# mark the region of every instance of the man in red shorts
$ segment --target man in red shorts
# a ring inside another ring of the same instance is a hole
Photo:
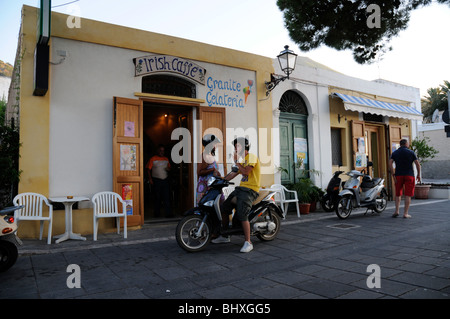
[[[409,141],[403,138],[400,142],[400,148],[393,152],[389,161],[390,173],[394,172],[393,164],[395,161],[395,180],[396,198],[395,203],[396,209],[392,217],[397,217],[399,214],[399,208],[403,191],[403,187],[405,187],[405,197],[404,218],[408,218],[412,217],[408,213],[409,207],[411,202],[411,198],[414,194],[415,184],[414,172],[412,164],[415,164],[417,171],[417,181],[420,182],[420,172],[421,168],[416,155],[413,151],[409,149]]]

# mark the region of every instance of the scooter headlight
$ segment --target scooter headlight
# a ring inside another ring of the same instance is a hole
[[[206,202],[202,205],[209,207],[213,207],[214,203],[214,200],[211,200]]]

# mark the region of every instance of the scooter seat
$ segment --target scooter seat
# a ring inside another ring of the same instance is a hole
[[[373,183],[375,187],[377,185],[381,182],[382,178],[381,178],[373,178]]]
[[[256,205],[257,204],[263,200],[270,192],[269,190],[264,190],[259,192],[259,196],[254,200],[256,201],[253,201],[252,206]]]

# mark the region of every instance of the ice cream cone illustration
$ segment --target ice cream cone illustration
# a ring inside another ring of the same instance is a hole
[[[245,87],[243,90],[243,91],[245,95],[245,103],[247,103],[247,99],[251,92],[251,89],[253,85],[253,80],[248,80],[247,82],[249,86]]]
[[[247,99],[251,92],[250,89],[250,87],[245,87],[243,90],[243,91],[245,95],[245,103],[247,103]]]

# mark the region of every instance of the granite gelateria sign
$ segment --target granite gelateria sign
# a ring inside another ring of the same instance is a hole
[[[205,86],[205,78],[206,70],[193,62],[179,57],[164,55],[153,55],[151,56],[146,56],[135,58],[133,60],[135,67],[135,76],[149,75],[150,74],[165,72],[174,73],[184,76]]]

